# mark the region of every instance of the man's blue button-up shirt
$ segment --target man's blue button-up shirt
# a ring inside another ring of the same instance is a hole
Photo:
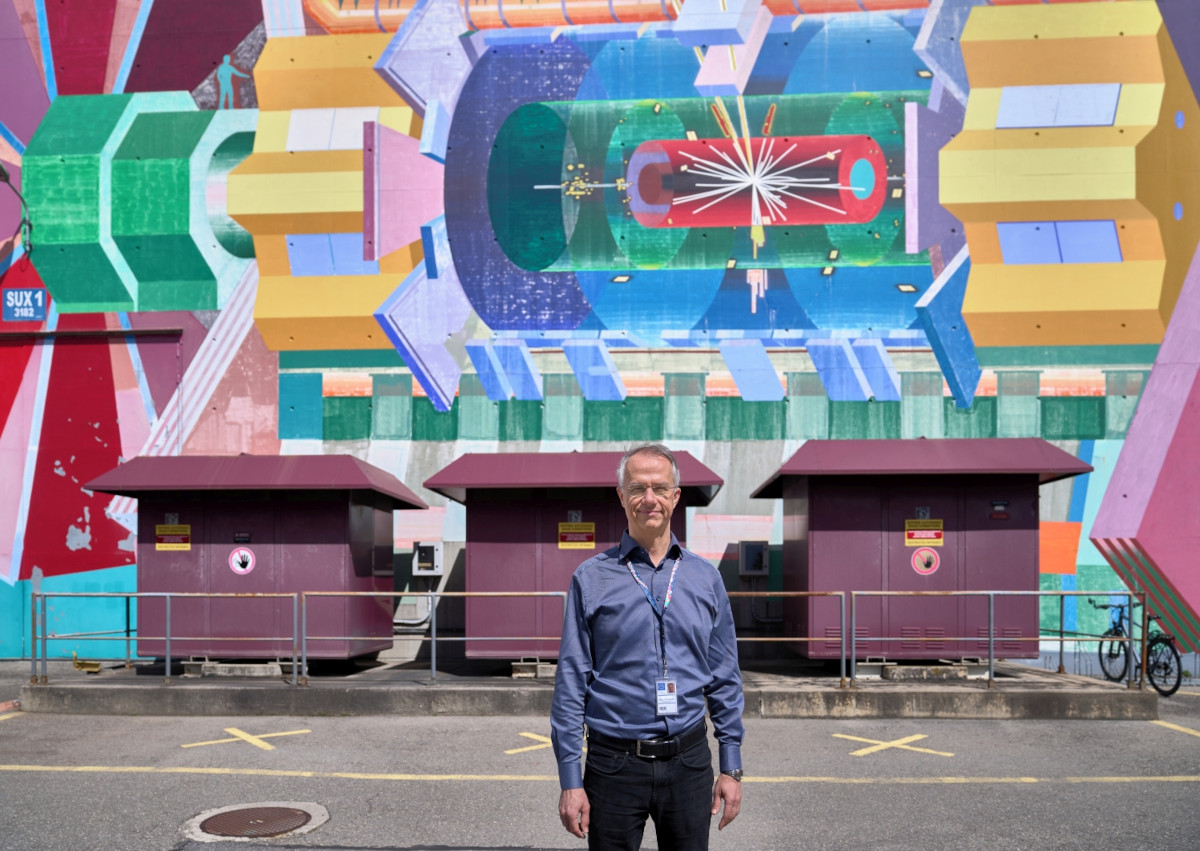
[[[583,725],[605,736],[621,739],[642,739],[674,736],[702,721],[707,707],[719,745],[720,770],[741,769],[740,748],[744,733],[742,718],[744,703],[732,613],[721,576],[711,563],[682,548],[673,534],[666,558],[658,565],[651,565],[649,554],[625,532],[621,544],[585,561],[574,573],[569,590],[551,714],[552,739],[562,789],[582,787]],[[664,614],[668,676],[677,681],[678,714],[665,716],[656,715],[655,683],[663,675],[659,620],[642,589],[625,566],[630,563],[663,612],[668,583],[677,559],[678,568],[671,601]]]

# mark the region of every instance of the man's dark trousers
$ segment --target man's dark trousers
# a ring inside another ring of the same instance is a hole
[[[627,753],[620,753],[590,739],[583,785],[590,805],[588,840],[589,851],[637,851],[640,847],[647,817],[654,819],[660,851],[708,851],[713,783],[712,759],[708,741],[702,738],[672,758],[650,760]]]

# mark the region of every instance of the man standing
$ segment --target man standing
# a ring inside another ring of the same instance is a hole
[[[588,560],[576,570],[570,585],[551,714],[552,736],[561,787],[559,814],[565,828],[575,836],[588,838],[589,849],[639,849],[647,817],[653,817],[661,851],[703,851],[708,848],[710,817],[724,808],[719,830],[738,816],[741,800],[741,757],[743,698],[732,613],[721,577],[711,564],[681,547],[671,531],[670,520],[680,496],[678,467],[671,451],[659,444],[642,444],[625,453],[618,470],[618,494],[629,524],[619,545]],[[714,788],[710,751],[706,738],[706,705],[719,743],[720,772]],[[581,766],[585,723],[588,751],[586,775]]]

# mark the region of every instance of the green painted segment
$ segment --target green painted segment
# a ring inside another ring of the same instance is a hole
[[[816,373],[788,373],[786,377],[787,385],[787,395],[784,401],[786,411],[785,416],[785,437],[791,440],[824,439],[829,437],[829,401],[819,377]]]
[[[726,441],[738,439],[747,440],[779,440],[783,438],[786,409],[784,402],[747,402],[739,397],[714,396],[707,398],[705,406],[705,433],[708,440]]]
[[[587,402],[583,411],[583,440],[588,441],[615,441],[619,442],[658,441],[663,440],[663,399],[659,397],[630,397],[621,402]]]
[[[364,440],[370,438],[372,414],[372,398],[363,396],[325,396],[323,400],[323,435],[325,441],[348,440]]]
[[[1139,401],[1138,397],[1116,396],[1104,396],[1105,438],[1110,439],[1124,439],[1131,423]]]
[[[458,392],[459,409],[458,432],[458,439],[481,440],[497,440],[499,435],[499,419],[497,403],[487,398],[482,382],[477,374],[465,374],[460,377]]]
[[[583,420],[584,400],[576,380],[572,374],[545,374],[543,381],[544,402],[542,426],[542,440],[581,440],[583,436]]]
[[[131,311],[135,309],[135,302],[109,261],[102,247],[96,242],[71,245],[49,245],[40,243],[40,228],[35,235],[36,250],[35,263],[40,277],[50,290],[60,313]]]
[[[189,166],[187,159],[126,160],[114,160],[111,168],[112,182],[112,231],[114,236],[187,234],[189,230],[190,183]]]
[[[406,440],[412,437],[412,376],[407,374],[373,375],[373,406],[372,437],[377,439],[396,440]]]
[[[1106,435],[1105,412],[1105,397],[1042,397],[1041,401],[1042,437],[1049,440],[1094,439],[1104,439]]]
[[[941,438],[944,434],[945,426],[943,404],[943,381],[940,373],[904,372],[900,374],[901,380],[901,438]]]
[[[218,308],[216,280],[192,239],[186,233],[181,235],[152,237],[148,236],[115,237],[114,241],[138,281],[137,309],[141,311],[192,310],[214,310]]]
[[[551,265],[565,251],[567,240],[564,225],[563,206],[574,203],[557,186],[573,177],[571,172],[565,173],[564,154],[568,137],[565,123],[554,110],[543,104],[529,103],[516,108],[503,123],[492,146],[491,157],[487,171],[487,193],[491,227],[503,251],[514,264],[525,270],[541,270]],[[537,189],[551,185],[554,189]]]
[[[886,402],[867,401],[863,402],[830,402],[830,439],[876,439],[899,438],[901,434],[901,402]]]
[[[1041,409],[1039,397],[1033,396],[1011,396],[1001,395],[996,398],[997,437],[1036,437],[1041,435]]]
[[[997,436],[997,409],[995,397],[980,397],[976,396],[970,409],[959,409],[952,398],[943,398],[944,438],[988,438]]]
[[[1110,366],[1131,365],[1148,366],[1153,364],[1158,352],[1158,345],[1112,345],[1104,346],[991,347],[975,349],[980,367],[997,369],[1008,368],[1042,368],[1076,366]]]
[[[427,397],[414,397],[412,411],[412,440],[419,441],[453,442],[458,436],[458,425],[460,406],[460,400],[456,397],[449,412],[438,412]]]
[[[226,187],[228,174],[252,153],[255,135],[251,132],[235,133],[222,141],[216,148],[208,162],[206,177],[206,185]],[[230,216],[225,205],[206,206],[205,214],[221,248],[240,258],[251,258],[255,256],[252,235]]]
[[[1039,608],[1039,627],[1042,635],[1056,635],[1060,627],[1060,621],[1059,596],[1038,596]],[[1061,574],[1041,573],[1039,577],[1039,591],[1058,591],[1062,590]]]
[[[100,237],[100,183],[101,163],[98,155],[77,156],[32,157],[27,154],[23,159],[22,186],[31,219],[35,224],[34,236],[37,248],[45,250],[52,246],[66,246],[97,243]]]
[[[1164,582],[1160,570],[1147,562],[1138,548],[1130,547],[1126,552],[1130,555],[1129,559],[1138,573],[1139,581],[1138,585],[1146,591],[1151,613],[1168,612],[1183,629],[1183,633],[1177,636],[1188,649],[1194,651],[1200,647],[1200,620],[1187,604],[1180,600]]]
[[[310,369],[333,370],[361,368],[404,368],[405,364],[395,349],[372,349],[368,350],[325,350],[303,351],[279,351],[279,366],[281,370]]]
[[[543,435],[543,402],[536,400],[510,400],[498,404],[498,438],[503,441],[539,441]]]
[[[196,147],[215,114],[213,111],[197,111],[179,112],[146,112],[137,116],[114,156],[114,163],[119,160],[150,161],[163,159],[170,160],[187,160]]]
[[[664,440],[703,440],[705,436],[706,403],[705,396],[706,375],[702,373],[676,373],[664,375]]]
[[[26,149],[23,159],[23,178],[30,158],[49,157],[99,156],[133,97],[131,94],[106,94],[101,95],[61,96],[53,100]],[[32,206],[32,202],[26,193],[26,201]]]

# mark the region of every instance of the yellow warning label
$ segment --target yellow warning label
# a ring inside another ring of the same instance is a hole
[[[558,523],[558,549],[595,549],[595,523]]]

